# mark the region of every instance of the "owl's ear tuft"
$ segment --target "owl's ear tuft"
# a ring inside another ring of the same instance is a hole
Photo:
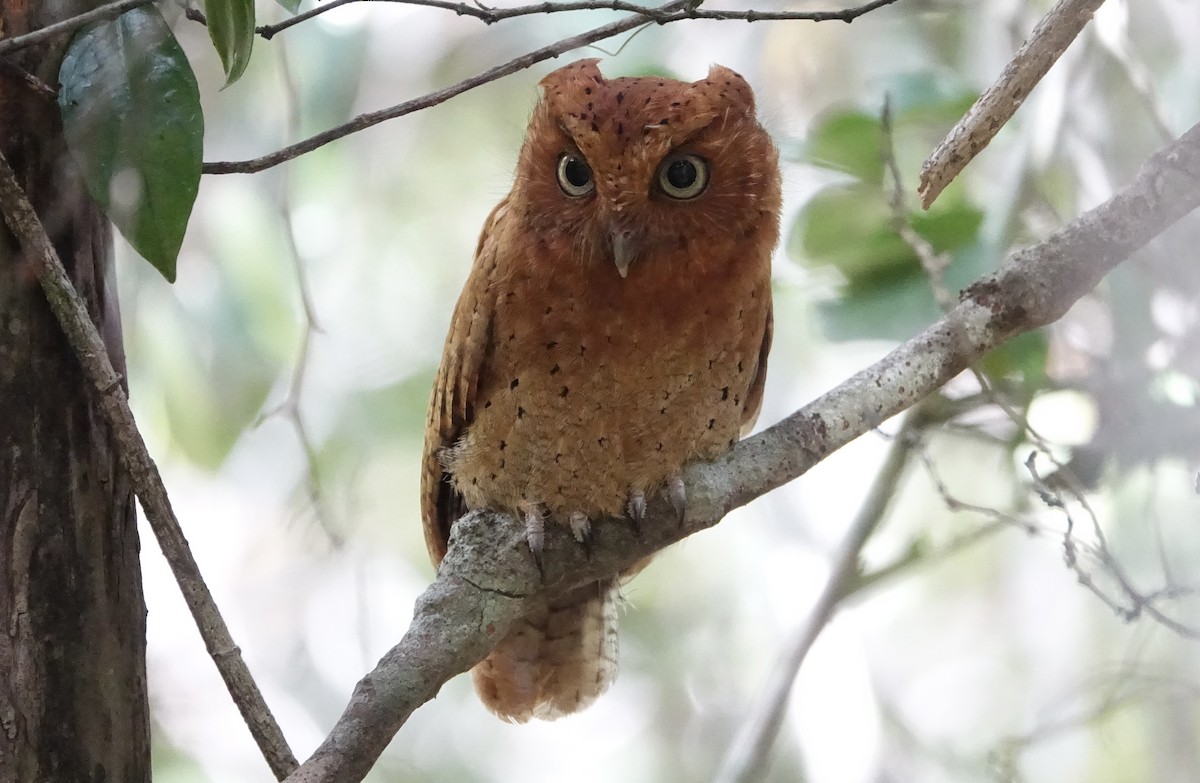
[[[580,60],[557,69],[545,76],[539,83],[543,97],[558,95],[572,95],[585,89],[595,84],[603,83],[605,79],[598,66],[599,59],[594,58]]]
[[[712,64],[707,77],[694,83],[694,85],[705,88],[710,95],[718,95],[726,104],[744,109],[748,113],[753,113],[755,109],[755,103],[752,89],[746,80],[739,74],[731,69],[717,64]]]

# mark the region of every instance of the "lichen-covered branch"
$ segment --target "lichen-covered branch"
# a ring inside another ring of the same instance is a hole
[[[595,539],[589,553],[579,546],[565,527],[549,526],[546,532],[543,581],[527,547],[523,523],[503,515],[475,511],[456,523],[437,581],[418,599],[412,624],[403,638],[358,685],[345,712],[313,756],[287,779],[292,783],[347,783],[361,780],[411,712],[434,696],[443,683],[481,659],[527,609],[531,597],[543,589],[559,590],[610,575],[674,542],[718,523],[728,512],[792,480],[842,446],[919,401],[1007,339],[1055,321],[1120,262],[1200,204],[1200,124],[1148,160],[1130,185],[1096,208],[1080,216],[1042,242],[1012,255],[997,271],[970,286],[946,316],[869,367],[769,429],[738,444],[728,455],[712,463],[691,464],[685,472],[689,501],[688,519],[680,525],[665,498],[653,498],[640,534],[620,519],[594,524]]]

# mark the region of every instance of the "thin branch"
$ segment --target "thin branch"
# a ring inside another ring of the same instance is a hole
[[[297,287],[303,319],[300,345],[284,400],[272,410],[263,413],[258,419],[256,426],[272,416],[280,415],[288,421],[304,454],[307,475],[305,482],[309,501],[318,523],[332,543],[339,548],[344,543],[342,535],[336,530],[325,503],[321,485],[317,448],[300,406],[315,336],[323,331],[319,325],[310,283],[298,240],[292,202],[292,183],[290,174],[286,169],[278,182],[279,192],[278,203],[280,219],[284,227],[283,234]],[[288,110],[287,130],[289,136],[297,135],[300,124],[299,95],[290,63],[286,43],[280,43],[279,62]]]
[[[266,155],[248,160],[204,163],[203,172],[209,174],[253,173],[284,163],[336,140],[386,121],[440,104],[458,95],[558,56],[574,49],[595,43],[653,22],[664,24],[689,18],[686,14],[696,4],[695,0],[673,0],[653,9],[639,8],[638,12],[620,20],[562,40],[522,55],[450,86],[388,108],[360,115],[345,123]],[[899,1],[895,0],[874,0],[868,3],[844,11],[812,12],[825,18],[850,21],[872,10]]]
[[[923,208],[927,208],[974,157],[987,146],[995,135],[1010,119],[1032,90],[1079,34],[1104,0],[1059,0],[1035,28],[1027,41],[1017,52],[993,85],[987,89],[930,155],[923,165],[918,190]]]
[[[687,19],[762,21],[842,21],[847,23],[868,12],[895,3],[899,0],[876,0],[853,8],[831,11],[766,12],[753,10],[738,11],[701,9],[699,0],[677,11],[667,11],[662,8],[652,8],[622,0],[585,0],[574,2],[546,2],[506,8],[487,7],[481,4],[448,2],[444,0],[332,0],[277,24],[260,26],[255,31],[267,40],[288,28],[338,7],[356,2],[380,2],[442,9],[453,12],[457,15],[474,17],[488,25],[523,16],[582,11],[616,11],[633,13],[643,16],[647,22],[662,24]]]
[[[782,725],[788,697],[801,667],[815,641],[839,609],[846,595],[851,592],[861,573],[859,559],[862,549],[884,517],[907,466],[914,441],[914,430],[922,418],[918,409],[908,416],[894,439],[859,511],[840,547],[825,585],[809,615],[780,655],[768,679],[726,753],[715,779],[716,783],[747,783],[761,778],[766,770],[768,758]]]
[[[0,39],[0,55],[41,43],[71,32],[83,26],[96,21],[111,20],[132,9],[152,4],[153,0],[118,0],[86,12],[54,23],[35,31],[16,37]]]
[[[116,436],[120,460],[129,475],[147,519],[174,574],[208,650],[259,747],[277,778],[284,778],[297,763],[232,638],[201,575],[169,501],[163,482],[138,430],[126,396],[97,331],[34,210],[5,157],[0,152],[0,208],[9,227],[19,241],[25,257],[35,266],[38,279],[56,318],[79,359],[86,376],[97,391],[100,410]]]
[[[938,253],[933,246],[913,228],[907,203],[906,193],[895,154],[891,104],[890,96],[886,96],[881,117],[881,154],[884,165],[892,181],[892,190],[889,200],[894,230],[916,255],[928,279],[936,302],[942,312],[948,312],[955,305],[955,298],[946,285],[944,272],[952,260],[951,253]]]
[[[714,525],[730,511],[798,477],[829,454],[932,393],[989,350],[1012,337],[1057,320],[1105,274],[1200,203],[1200,124],[1150,158],[1132,183],[1104,203],[1078,217],[1042,242],[1015,253],[995,272],[969,287],[956,307],[942,319],[877,362],[766,431],[741,442],[716,462],[691,464],[683,472],[689,495],[689,515],[680,525],[668,500],[654,496],[639,534],[616,520],[594,524],[594,544],[586,553],[563,525],[546,527],[542,577],[528,551],[523,522],[506,515],[476,511],[457,521],[437,579],[417,601],[413,621],[402,639],[357,686],[343,715],[313,755],[287,780],[291,783],[348,783],[361,780],[414,709],[433,697],[447,680],[478,662],[530,608],[541,591],[559,591],[616,573],[669,544]]]

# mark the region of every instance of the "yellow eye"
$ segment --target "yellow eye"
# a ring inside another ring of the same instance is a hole
[[[573,197],[580,197],[586,195],[594,189],[594,181],[591,170],[582,156],[572,153],[565,153],[559,157],[557,169],[557,176],[560,187],[566,195]]]
[[[669,197],[680,200],[688,200],[696,197],[703,192],[708,182],[708,164],[697,155],[684,154],[669,156],[659,168],[658,183],[661,190]]]

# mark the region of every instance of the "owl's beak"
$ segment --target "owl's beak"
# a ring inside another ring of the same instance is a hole
[[[621,277],[626,278],[630,266],[637,256],[639,249],[639,244],[632,231],[626,230],[615,230],[610,233],[614,262]]]

